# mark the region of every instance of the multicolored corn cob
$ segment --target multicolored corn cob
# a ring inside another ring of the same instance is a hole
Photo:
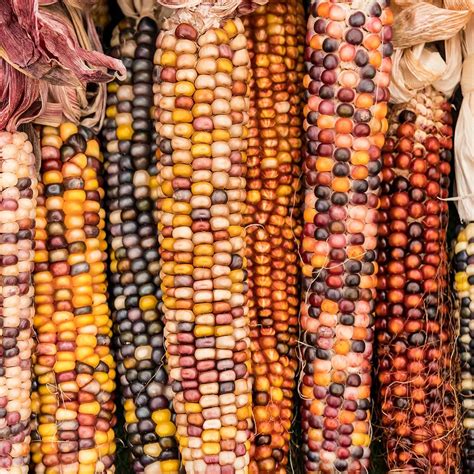
[[[115,363],[110,350],[111,330],[112,324],[107,303],[105,220],[105,212],[101,205],[104,194],[101,177],[102,157],[97,140],[89,129],[64,122],[59,128],[45,127],[41,128],[41,196],[38,200],[34,283],[36,310],[34,324],[38,339],[35,368],[37,387],[37,431],[40,438],[39,447],[34,452],[33,459],[36,473],[80,474],[113,473],[115,445],[113,427],[115,423],[113,394],[115,387]]]
[[[312,3],[308,25],[306,57],[308,72],[304,83],[308,93],[305,114],[306,147],[304,153],[305,203],[303,236],[301,250],[303,262],[303,293],[301,351],[303,361],[301,381],[303,444],[305,469],[306,473],[365,472],[369,467],[371,425],[370,410],[373,328],[377,278],[376,251],[381,162],[381,151],[388,126],[386,118],[392,47],[390,43],[392,16],[386,0],[361,3],[320,1]]]
[[[33,244],[37,187],[35,159],[32,145],[25,133],[1,131],[0,136],[0,327],[0,473],[26,474],[29,470],[31,401],[30,397],[33,341],[32,332],[34,305],[33,300],[32,274],[34,261]]]
[[[164,315],[166,323],[166,344],[170,379],[175,396],[173,400],[176,413],[177,434],[184,466],[188,473],[223,473],[241,474],[248,472],[251,420],[251,385],[248,377],[249,363],[249,343],[248,308],[246,302],[245,233],[241,223],[245,197],[245,167],[247,142],[249,58],[243,24],[238,18],[199,33],[191,24],[181,23],[171,30],[161,32],[157,40],[156,79],[157,132],[161,138],[159,142],[160,171],[159,230]]]
[[[253,76],[250,86],[249,146],[247,152],[247,205],[244,217],[247,233],[247,251],[250,315],[253,388],[253,411],[256,435],[252,442],[250,472],[255,473],[286,473],[290,443],[290,433],[293,417],[297,362],[298,317],[300,300],[298,246],[302,228],[299,221],[301,200],[300,196],[303,96],[305,19],[303,4],[298,0],[284,2],[277,0],[257,9],[254,13],[244,18]]]
[[[153,60],[158,29],[154,19],[144,17],[138,22],[132,19],[124,19],[114,31],[112,55],[122,60],[127,69],[127,78],[123,81],[115,81],[108,85],[108,104],[103,133],[105,148],[106,199],[108,212],[107,222],[111,263],[111,292],[113,296],[113,318],[115,325],[118,369],[125,415],[127,443],[130,448],[133,471],[151,473],[177,473],[179,468],[178,451],[174,435],[176,430],[171,411],[171,389],[169,385],[165,357],[160,280],[160,266],[158,248],[157,223],[155,218],[157,197],[156,138],[153,121]]]
[[[444,473],[455,472],[459,466],[457,430],[456,388],[451,365],[454,351],[454,338],[448,286],[448,260],[446,246],[446,236],[448,220],[448,203],[442,200],[448,197],[452,139],[452,127],[451,106],[443,95],[430,87],[418,92],[410,102],[394,106],[390,113],[390,127],[383,153],[382,189],[380,222],[378,303],[376,310],[377,320],[379,399],[389,470],[400,472],[417,472]]]

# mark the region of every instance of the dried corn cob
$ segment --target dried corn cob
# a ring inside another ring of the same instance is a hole
[[[311,7],[308,29],[306,57],[309,69],[305,81],[308,97],[305,113],[306,146],[304,167],[306,191],[304,217],[305,226],[302,244],[303,276],[302,341],[303,371],[301,384],[303,443],[306,473],[364,472],[369,465],[371,364],[373,332],[373,316],[376,282],[377,209],[379,202],[381,150],[388,125],[386,118],[392,47],[390,42],[392,17],[386,1],[359,3],[314,2]]]
[[[123,19],[114,32],[112,55],[121,59],[127,68],[127,79],[109,84],[107,116],[103,134],[106,144],[105,162],[107,185],[106,191],[111,260],[111,284],[118,364],[126,424],[127,442],[131,450],[133,472],[148,472],[177,473],[179,468],[177,447],[174,435],[176,430],[170,409],[171,396],[164,357],[164,343],[159,272],[160,268],[156,222],[154,216],[157,196],[156,139],[153,123],[153,104],[152,77],[157,27],[153,19],[146,17],[137,22],[132,19]]]
[[[30,443],[31,389],[31,372],[33,305],[32,271],[33,267],[33,239],[37,185],[35,159],[32,145],[24,132],[0,132],[0,289],[1,293],[0,302],[1,321],[0,344],[0,473],[28,473]]]
[[[472,358],[473,332],[472,326],[473,314],[473,308],[472,304],[474,287],[472,275],[474,258],[474,224],[470,223],[458,231],[454,249],[454,268],[456,272],[454,288],[457,296],[457,315],[460,320],[460,336],[458,340],[461,364],[461,393],[463,409],[463,418],[464,440],[462,457],[464,472],[468,473],[474,470],[474,418],[472,398],[474,392],[472,372],[473,362]]]
[[[249,59],[242,22],[238,19],[225,22],[221,28],[212,27],[200,34],[191,24],[181,23],[173,30],[160,33],[158,38],[156,104],[158,108],[157,131],[161,137],[159,144],[160,165],[159,231],[164,312],[166,324],[166,346],[176,414],[177,431],[184,467],[188,473],[245,473],[249,462],[250,404],[248,317],[245,293],[246,289],[244,245],[245,234],[242,225],[242,214],[245,197],[244,169],[249,102],[246,96],[248,87]]]
[[[41,437],[40,449],[33,455],[37,473],[86,474],[114,472],[113,459],[115,448],[113,426],[115,422],[112,394],[114,390],[114,361],[110,352],[111,322],[107,305],[105,223],[101,203],[103,196],[100,174],[102,158],[98,142],[88,129],[64,122],[59,128],[43,127],[41,131],[42,174],[41,178],[43,195],[37,210],[37,219],[35,267],[36,313],[34,320],[38,341],[35,373],[37,377],[39,402],[38,432]]]
[[[451,372],[451,359],[454,347],[448,293],[448,269],[446,249],[447,203],[439,199],[448,197],[452,136],[451,107],[443,95],[432,88],[426,88],[418,93],[409,103],[393,106],[390,115],[390,127],[383,155],[383,176],[380,221],[379,265],[381,269],[379,277],[379,302],[376,309],[381,412],[386,444],[389,469],[405,472],[421,471],[433,473],[455,472],[458,465],[456,429],[455,389]]]
[[[286,473],[293,409],[293,402],[297,364],[296,349],[299,305],[298,242],[302,229],[299,223],[302,119],[302,81],[304,73],[303,55],[304,49],[305,25],[303,4],[299,0],[279,1],[269,3],[244,19],[248,41],[253,77],[251,84],[247,184],[247,206],[244,220],[247,230],[247,250],[249,294],[249,312],[251,324],[252,373],[254,381],[253,400],[257,434],[252,442],[251,461],[251,473]]]

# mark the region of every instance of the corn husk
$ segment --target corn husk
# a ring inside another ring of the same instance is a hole
[[[154,18],[159,26],[162,24],[163,20],[167,18],[172,14],[173,10],[158,4],[156,0],[116,0],[125,17],[139,20],[144,17]]]
[[[390,89],[392,103],[404,103],[416,96],[417,92],[430,85],[448,97],[452,95],[460,80],[462,59],[460,35],[456,34],[455,36],[445,41],[446,61],[432,44],[421,44],[405,49],[395,49],[393,57],[392,78]]]
[[[0,107],[0,127],[13,131],[22,123],[42,115],[44,120],[56,122],[60,114],[57,105],[48,105],[49,92],[45,86],[46,82],[53,88],[61,86],[85,91],[85,84],[91,83],[96,84],[108,82],[114,77],[114,73],[124,74],[124,68],[120,62],[103,54],[99,49],[99,41],[90,30],[92,23],[89,12],[93,0],[1,0],[0,5],[0,21],[2,25],[0,32],[0,75],[3,80]],[[85,104],[84,95],[78,104],[72,105],[65,115],[77,116],[77,111],[73,112],[78,107],[88,116],[93,116],[93,122],[100,123],[104,107],[94,104],[90,110],[91,96]],[[69,12],[75,9],[83,16],[85,33],[79,35]]]
[[[219,25],[224,19],[251,13],[259,6],[267,4],[268,0],[215,0],[211,1],[195,0],[157,0],[161,6],[174,10],[173,15],[164,22],[164,28],[171,31],[178,23],[189,23],[200,32]]]
[[[452,96],[461,78],[462,53],[461,42],[461,31],[471,18],[474,10],[474,2],[470,0],[445,0],[443,5],[411,0],[401,0],[396,3],[396,21],[394,22],[393,41],[396,46],[393,57],[392,79],[390,87],[391,97],[391,103],[406,103],[425,87],[432,86],[448,98]],[[432,43],[444,40],[445,49],[445,59]]]
[[[462,87],[463,101],[460,110],[456,128],[455,141],[455,187],[457,196],[457,207],[459,215],[462,221],[467,222],[474,222],[474,136],[472,125],[474,118],[474,18],[469,22],[463,35],[463,45],[464,61],[462,70],[461,89]]]
[[[472,14],[471,10],[465,8],[468,4],[455,4],[449,6],[454,7],[464,7],[461,9],[455,9],[441,8],[428,3],[422,2],[410,6],[400,12],[393,26],[393,43],[395,48],[407,48],[419,44],[449,39],[462,30],[469,20]]]

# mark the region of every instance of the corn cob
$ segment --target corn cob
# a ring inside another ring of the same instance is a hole
[[[243,24],[237,19],[225,22],[221,28],[213,27],[199,33],[191,24],[181,23],[174,30],[160,33],[158,40],[156,97],[160,163],[159,231],[164,314],[166,323],[166,344],[170,378],[174,394],[178,440],[185,469],[189,473],[229,473],[242,474],[247,471],[250,429],[250,381],[248,377],[249,351],[244,244],[245,235],[242,225],[242,214],[245,197],[246,124],[248,120],[248,91],[249,61]]]
[[[31,357],[33,345],[32,333],[33,311],[33,289],[31,280],[33,267],[33,239],[37,185],[33,148],[25,133],[2,131],[0,135],[0,189],[1,193],[0,210],[0,288],[1,292],[0,303],[1,320],[0,345],[0,472],[22,474],[28,472],[30,441],[31,391]]]
[[[301,317],[303,369],[301,387],[302,405],[303,448],[306,473],[365,472],[369,465],[371,364],[373,332],[373,316],[376,282],[377,209],[379,202],[381,150],[388,125],[386,118],[392,47],[390,42],[392,17],[386,1],[359,4],[321,1],[312,3],[308,27],[306,58],[309,72],[305,78],[307,101],[305,109],[306,148],[304,154],[305,193],[304,226],[301,255],[303,260],[303,304]]]
[[[448,269],[446,249],[446,234],[448,219],[448,205],[442,199],[448,196],[452,135],[451,107],[443,95],[431,87],[419,92],[409,103],[394,106],[390,113],[390,127],[383,155],[383,177],[380,222],[379,264],[381,269],[379,277],[379,302],[376,309],[380,392],[381,420],[384,431],[389,468],[398,472],[414,472],[447,473],[457,471],[455,390],[451,372],[451,359],[454,347],[448,293]]]
[[[127,68],[127,79],[109,84],[108,106],[103,135],[106,143],[105,163],[107,184],[106,192],[108,215],[109,246],[111,257],[111,284],[118,364],[126,425],[127,441],[131,451],[133,472],[178,472],[179,466],[177,447],[174,437],[176,428],[171,418],[171,397],[164,357],[164,341],[159,273],[160,268],[155,210],[157,197],[156,138],[152,120],[153,110],[152,74],[157,28],[155,21],[145,16],[138,24],[132,19],[123,19],[114,33],[112,55],[121,59]]]
[[[37,209],[35,272],[34,276],[36,311],[34,322],[38,340],[35,374],[37,378],[39,403],[38,433],[41,438],[40,447],[33,455],[36,473],[60,474],[77,474],[112,473],[115,447],[113,426],[115,422],[112,394],[114,390],[114,361],[110,352],[111,322],[107,306],[105,221],[101,204],[103,193],[100,176],[102,160],[98,142],[88,129],[64,122],[59,128],[43,127],[41,131],[41,166],[42,198]]]
[[[293,402],[297,364],[296,349],[299,305],[298,242],[302,230],[299,220],[302,131],[302,81],[304,73],[303,59],[305,28],[303,4],[297,0],[273,1],[244,19],[253,75],[250,85],[250,107],[246,213],[243,219],[247,229],[247,251],[252,363],[254,416],[257,434],[252,442],[250,471],[254,473],[286,473],[293,409]]]
[[[472,344],[472,304],[474,288],[472,274],[472,267],[474,251],[473,244],[474,240],[474,224],[470,223],[458,230],[454,250],[454,258],[455,280],[454,287],[457,298],[457,315],[460,320],[460,336],[458,340],[461,364],[461,393],[463,413],[463,426],[464,432],[462,457],[464,472],[468,473],[474,469],[474,418],[472,397],[474,390],[472,380]]]

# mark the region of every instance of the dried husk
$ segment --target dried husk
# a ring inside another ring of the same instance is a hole
[[[164,22],[164,29],[171,30],[181,23],[189,23],[200,32],[219,25],[223,19],[230,18],[237,15],[245,15],[255,11],[258,6],[265,5],[269,0],[217,0],[213,1],[191,0],[157,0],[159,4],[170,9],[174,10],[173,15]]]
[[[460,38],[458,34],[445,41],[446,59],[445,61],[433,44],[421,44],[405,49],[396,49],[393,56],[392,78],[390,89],[392,103],[406,103],[419,91],[430,85],[448,97],[452,95],[460,80],[462,60]]]
[[[470,19],[474,10],[474,2],[470,0],[445,0],[443,7],[422,1],[401,0],[396,3],[397,14],[393,33],[393,42],[396,47],[393,57],[392,79],[390,89],[392,103],[403,103],[415,96],[417,92],[428,86],[432,86],[448,98],[452,95],[460,80],[462,57],[461,41],[460,32]],[[445,40],[445,60],[432,43]]]
[[[461,89],[462,87],[463,101],[460,109],[456,127],[455,142],[455,186],[457,197],[457,207],[460,218],[464,222],[474,222],[474,136],[472,125],[474,118],[474,17],[469,22],[463,34],[463,52],[465,57],[462,70]]]
[[[423,2],[409,6],[400,12],[393,27],[393,43],[395,48],[406,48],[423,43],[449,39],[464,28],[472,14],[471,10],[466,9],[468,2],[450,5],[453,9],[442,8]]]
[[[44,113],[48,120],[59,115],[55,106],[47,105],[47,92],[44,85],[45,81],[53,87],[66,86],[81,90],[88,83],[103,83],[112,79],[117,72],[122,75],[125,71],[121,62],[100,53],[99,41],[91,27],[92,23],[88,14],[90,1],[68,0],[3,0],[0,4],[0,52],[2,76],[10,78],[17,82],[4,84],[0,106],[1,126],[8,130],[15,130],[19,124],[32,119]],[[70,9],[75,9],[88,19],[85,23],[87,31],[85,35],[77,34],[75,25],[68,13]],[[103,106],[85,105],[84,94],[79,102],[86,115],[94,117],[93,122],[100,123]],[[89,34],[91,39],[91,49],[84,38]],[[22,91],[27,91],[24,95],[21,100]]]
[[[147,16],[153,18],[158,5],[156,0],[116,0],[123,13],[125,17],[135,18],[139,18]]]
[[[139,20],[144,17],[154,18],[157,22],[158,25],[161,25],[162,21],[173,13],[174,11],[158,4],[156,0],[116,0],[125,17]]]
[[[42,111],[48,93],[46,84],[28,77],[0,58],[0,130],[15,131],[19,126],[32,120]]]

